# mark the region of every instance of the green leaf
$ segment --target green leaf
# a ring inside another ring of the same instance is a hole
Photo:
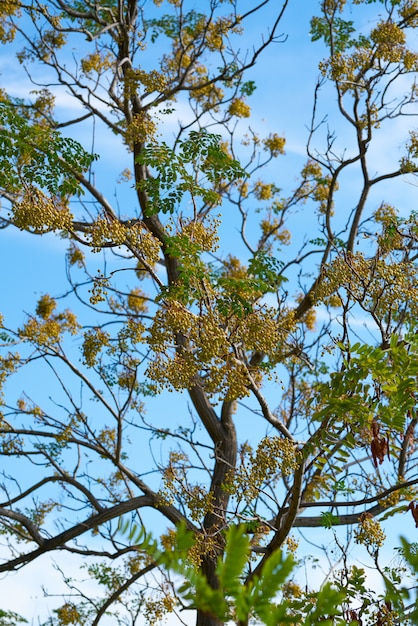
[[[245,172],[237,161],[229,156],[221,147],[221,136],[210,133],[203,131],[191,131],[187,139],[179,142],[178,154],[164,142],[147,144],[141,153],[136,158],[136,162],[154,169],[156,173],[153,177],[139,183],[138,188],[147,192],[149,197],[149,204],[146,211],[150,215],[160,212],[167,213],[173,213],[182,201],[185,195],[189,194],[194,200],[201,198],[205,204],[216,205],[221,201],[217,188],[222,180],[230,181],[246,176]]]
[[[329,512],[321,512],[321,524],[324,528],[331,529],[339,520],[338,516],[335,516],[333,513]]]
[[[23,181],[25,186],[34,185],[52,194],[67,197],[84,193],[79,180],[79,175],[88,170],[96,156],[86,152],[79,143],[72,139],[63,137],[59,132],[49,127],[32,123],[19,115],[9,103],[0,103],[0,187],[10,192],[21,192]]]
[[[220,583],[226,594],[235,595],[241,586],[241,579],[245,566],[247,562],[250,548],[250,541],[247,534],[245,534],[245,524],[243,527],[235,525],[229,528],[226,534],[226,546],[224,559],[219,561],[217,567],[217,573]]]

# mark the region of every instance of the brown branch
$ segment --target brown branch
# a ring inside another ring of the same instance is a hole
[[[277,430],[284,436],[294,442],[294,437],[282,422],[271,413],[270,409],[266,400],[261,392],[255,383],[252,379],[249,373],[248,374],[251,381],[250,388],[257,400],[259,404],[263,414],[264,418]]]
[[[264,555],[253,571],[249,575],[246,580],[246,584],[255,577],[260,576],[268,557],[275,551],[280,548],[288,535],[292,527],[296,526],[298,520],[297,515],[300,508],[300,502],[302,491],[302,486],[305,469],[305,461],[302,459],[295,473],[291,496],[291,501],[290,505],[285,512],[280,511],[273,523],[273,527],[277,529],[270,543],[263,549]]]
[[[385,511],[388,508],[381,504],[377,504],[369,509],[356,513],[335,516],[332,523],[333,526],[346,525],[350,525],[358,523],[364,514],[369,514],[374,517]],[[323,526],[322,518],[318,516],[302,516],[296,518],[293,523],[293,527],[303,528],[301,527],[317,528]]]
[[[97,626],[107,610],[121,595],[125,591],[134,583],[139,579],[154,569],[158,565],[155,563],[151,563],[137,572],[132,576],[113,592],[101,606],[97,613],[95,618],[90,626]]]
[[[34,560],[41,555],[57,549],[63,549],[67,542],[88,532],[109,521],[120,517],[129,512],[145,507],[151,507],[157,509],[168,519],[176,525],[184,521],[189,529],[197,533],[197,528],[176,510],[174,506],[163,504],[158,496],[148,495],[143,495],[131,499],[104,510],[90,517],[50,539],[43,539],[37,529],[32,528],[33,524],[27,517],[0,508],[0,516],[9,517],[22,523],[40,547],[26,554],[22,554],[18,557],[0,565],[0,572],[15,570]]]
[[[371,504],[387,497],[392,493],[413,486],[418,485],[418,478],[412,480],[397,484],[373,496],[354,501],[345,500],[343,501],[330,501],[308,502],[301,502],[301,509],[316,507],[353,507],[362,506],[366,504]]]
[[[20,524],[25,527],[29,534],[32,538],[39,546],[43,546],[45,544],[45,540],[40,534],[38,529],[34,523],[26,516],[18,512],[13,511],[8,509],[0,508],[0,518],[5,517],[18,522]]]

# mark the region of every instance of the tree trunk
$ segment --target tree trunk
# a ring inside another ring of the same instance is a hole
[[[216,556],[212,555],[206,555],[203,560],[201,570],[206,577],[208,584],[214,589],[218,588],[219,584],[216,574]],[[223,626],[224,622],[217,617],[215,615],[198,610],[197,615],[196,626]]]
[[[218,618],[211,615],[202,611],[198,611],[197,613],[197,617],[196,626],[223,626],[224,622],[218,619]]]

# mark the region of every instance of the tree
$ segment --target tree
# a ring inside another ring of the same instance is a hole
[[[417,310],[417,215],[401,213],[384,199],[377,202],[375,190],[418,173],[418,134],[412,127],[402,153],[387,165],[376,161],[374,147],[380,136],[416,114],[418,56],[409,45],[418,26],[418,3],[414,0],[376,1],[367,32],[359,25],[370,9],[368,1],[323,0],[311,22],[311,36],[327,49],[314,95],[305,162],[293,190],[279,175],[286,139],[273,131],[264,138],[245,126],[255,85],[248,73],[271,43],[286,43],[279,24],[293,3],[261,1],[248,8],[238,0],[211,0],[196,7],[187,1],[89,0],[7,0],[0,5],[0,40],[16,48],[18,61],[37,87],[31,98],[18,99],[0,91],[1,194],[8,208],[1,225],[40,235],[56,233],[67,240],[67,289],[54,296],[44,293],[22,325],[3,320],[0,380],[4,389],[0,429],[3,475],[0,517],[4,547],[0,572],[10,572],[56,551],[77,554],[104,593],[92,599],[74,582],[49,624],[97,624],[109,613],[115,623],[155,622],[187,603],[168,572],[173,563],[159,560],[162,546],[195,566],[194,583],[214,592],[225,587],[226,547],[239,526],[244,562],[236,562],[245,596],[281,556],[279,549],[295,550],[294,528],[331,531],[343,556],[343,567],[333,578],[332,593],[342,592],[338,622],[407,623],[408,607],[396,568],[382,570],[378,552],[385,539],[380,518],[410,511],[416,520],[416,409],[418,359]],[[127,187],[113,203],[95,179],[101,156],[71,137],[82,137],[91,121],[97,131],[123,141],[132,166],[121,173],[117,164],[113,176]],[[288,622],[313,612],[315,620],[334,623],[318,592],[278,578]],[[354,528],[354,539],[370,554],[388,589],[383,599],[367,589],[364,570],[348,562],[347,551],[337,531],[340,526]],[[63,88],[84,111],[72,119],[62,119],[53,103]],[[219,626],[224,619],[213,605],[197,606],[197,626]],[[245,50],[246,24],[256,25],[258,16],[269,25]],[[120,532],[120,518],[125,515],[142,533],[140,542]],[[175,529],[185,527],[195,538],[184,553],[177,544]],[[181,118],[172,141],[164,132],[164,123],[174,111]],[[344,149],[339,147],[332,125],[338,116],[345,123]],[[373,331],[372,342],[355,333],[359,315]],[[335,103],[327,125],[321,117],[322,97]],[[161,525],[160,550],[151,548],[148,532]],[[27,390],[33,374],[48,387]],[[308,231],[291,241],[307,215]],[[155,407],[161,393],[169,397],[163,411]],[[246,416],[252,419],[251,433],[242,426]]]

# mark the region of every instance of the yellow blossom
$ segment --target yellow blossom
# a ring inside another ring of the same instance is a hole
[[[229,113],[233,116],[245,118],[250,117],[251,111],[250,107],[243,100],[239,98],[235,98],[230,104],[228,109]]]
[[[263,140],[264,149],[270,152],[272,157],[276,157],[285,153],[284,146],[285,148],[286,139],[274,133],[269,135],[268,137]]]

